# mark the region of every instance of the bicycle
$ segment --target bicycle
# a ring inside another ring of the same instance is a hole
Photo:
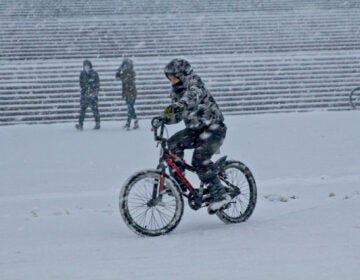
[[[120,192],[119,206],[121,215],[126,225],[137,234],[144,236],[157,236],[167,234],[176,228],[182,217],[184,209],[184,201],[183,197],[187,198],[190,208],[194,210],[198,210],[209,205],[213,200],[211,195],[202,182],[197,189],[193,186],[181,171],[180,167],[191,172],[195,173],[195,169],[183,159],[177,156],[169,150],[167,143],[167,138],[164,138],[165,123],[162,120],[160,127],[155,127],[152,121],[152,129],[154,132],[154,140],[161,146],[159,162],[156,170],[146,170],[138,172],[131,176],[124,184]],[[232,198],[230,202],[224,207],[215,212],[218,218],[225,223],[238,223],[246,221],[251,215],[255,208],[257,197],[257,190],[254,176],[248,167],[240,161],[231,160],[227,160],[227,156],[223,156],[214,163],[219,177],[227,192]]]
[[[360,87],[356,87],[350,92],[349,97],[350,104],[353,109],[355,109],[360,108]]]

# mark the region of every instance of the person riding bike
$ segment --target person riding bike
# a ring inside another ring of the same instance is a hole
[[[209,212],[215,212],[220,209],[229,204],[231,198],[226,192],[225,188],[221,183],[217,175],[216,167],[210,159],[219,149],[225,139],[227,127],[224,123],[224,117],[215,100],[198,75],[194,73],[193,68],[187,60],[183,59],[174,59],[165,66],[164,72],[172,87],[171,96],[172,104],[166,107],[162,116],[158,120],[162,118],[166,124],[172,124],[177,123],[183,120],[186,128],[179,131],[169,138],[168,144],[171,151],[181,158],[183,158],[185,149],[194,149],[192,160],[192,164],[199,178],[208,189],[213,199],[208,208]]]

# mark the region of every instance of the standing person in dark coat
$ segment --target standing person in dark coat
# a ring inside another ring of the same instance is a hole
[[[83,70],[80,74],[79,83],[80,81],[80,90],[81,94],[80,99],[80,110],[79,123],[75,126],[77,129],[82,130],[86,111],[89,106],[90,106],[94,116],[95,120],[95,125],[94,129],[100,129],[100,117],[98,107],[98,96],[100,85],[100,80],[97,72],[93,70],[92,63],[88,60],[84,60],[83,65]]]
[[[130,129],[131,120],[134,119],[134,129],[137,129],[139,126],[137,117],[134,106],[136,101],[137,95],[137,91],[135,83],[135,78],[136,74],[133,68],[133,63],[131,59],[125,57],[123,60],[121,65],[116,72],[115,78],[122,81],[122,97],[125,101],[128,109],[127,117],[127,121],[124,127],[128,130]]]

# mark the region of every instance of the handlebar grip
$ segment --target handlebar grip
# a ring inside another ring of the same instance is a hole
[[[155,141],[162,141],[163,139],[163,135],[164,131],[165,123],[164,119],[160,117],[156,117],[151,120],[152,129],[154,131],[154,135]],[[160,129],[159,134],[158,131],[159,127]]]

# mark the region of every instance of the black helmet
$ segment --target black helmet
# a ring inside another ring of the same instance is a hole
[[[92,68],[92,64],[90,60],[87,59],[83,61],[83,68],[86,64],[87,65],[91,68]]]
[[[174,59],[171,61],[165,66],[164,70],[165,76],[172,75],[181,80],[182,80],[182,77],[187,76],[193,72],[193,70],[190,64],[187,60],[183,59]]]

